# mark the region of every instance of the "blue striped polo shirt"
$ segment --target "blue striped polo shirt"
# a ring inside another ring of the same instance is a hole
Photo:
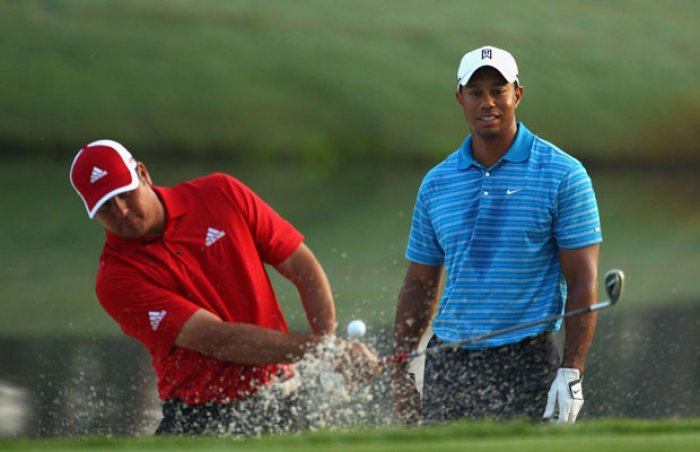
[[[566,283],[560,269],[558,249],[575,249],[599,243],[602,239],[598,210],[591,181],[582,164],[552,144],[532,134],[522,123],[518,123],[518,132],[508,152],[490,168],[486,168],[473,159],[470,134],[462,146],[429,172],[421,184],[415,205],[406,257],[409,261],[427,265],[445,264],[447,280],[433,324],[434,333],[443,341],[457,341],[562,313],[566,297]],[[505,345],[548,330],[558,331],[562,323],[558,321],[499,336],[468,346],[475,349]]]

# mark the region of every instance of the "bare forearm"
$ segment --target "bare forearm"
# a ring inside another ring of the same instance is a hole
[[[320,335],[327,334],[334,334],[336,327],[336,316],[332,294],[330,285],[324,272],[319,266],[311,273],[304,276],[304,280],[296,284],[307,318],[313,332]]]
[[[570,368],[576,368],[583,372],[585,367],[586,357],[594,335],[597,321],[597,312],[591,312],[585,314],[569,317],[565,321],[565,330],[566,336],[564,346],[564,354],[562,366]],[[573,287],[570,287],[569,294],[567,298],[567,310],[573,310],[583,308],[591,305],[596,302],[596,296],[595,291],[596,283],[592,280],[576,281]]]
[[[290,362],[300,359],[309,348],[322,339],[318,336],[301,333],[286,333],[249,324],[225,322],[207,323],[206,326],[197,325],[196,321],[188,325],[191,331],[184,330],[175,342],[177,346],[191,349],[208,356],[211,356],[223,361],[234,362],[240,364],[259,365]]]
[[[593,338],[597,321],[597,312],[590,313],[572,317],[567,319],[565,324],[566,334],[562,367],[573,368],[579,369],[582,374],[585,368],[586,358],[589,348]]]
[[[323,269],[309,248],[303,242],[299,247],[288,259],[276,266],[277,271],[294,284],[298,291],[309,323],[313,332],[320,335],[335,333],[336,317],[332,293],[328,279]]]
[[[415,350],[423,334],[428,327],[432,311],[432,305],[426,297],[416,293],[411,295],[404,295],[399,299],[394,328],[394,347],[396,352],[409,352]]]
[[[596,292],[598,283],[597,278],[597,273],[599,250],[598,244],[572,250],[560,250],[560,258],[562,271],[566,279],[568,292],[565,310],[570,311],[587,307],[593,305],[597,300]],[[584,371],[586,358],[595,330],[597,318],[596,312],[566,318],[565,329],[566,334],[562,367],[575,368]]]
[[[394,329],[394,352],[399,353],[410,353],[416,349],[431,320],[437,301],[439,281],[443,266],[434,266],[411,263],[408,268],[398,299]],[[394,406],[404,423],[413,423],[418,418],[420,409],[420,397],[415,384],[408,373],[408,363],[392,366],[391,376]]]
[[[416,349],[421,338],[428,327],[436,304],[440,269],[434,269],[428,277],[418,278],[411,274],[411,269],[405,279],[399,295],[394,328],[394,348],[396,352],[409,352]]]

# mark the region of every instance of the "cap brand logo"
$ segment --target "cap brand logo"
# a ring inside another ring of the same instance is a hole
[[[492,59],[492,50],[490,49],[482,49],[482,52],[481,59]]]
[[[206,236],[205,241],[205,245],[208,247],[220,239],[225,236],[225,232],[216,229],[211,227],[209,227]]]
[[[93,167],[90,178],[90,183],[94,183],[108,174],[107,171],[103,170],[98,167]]]

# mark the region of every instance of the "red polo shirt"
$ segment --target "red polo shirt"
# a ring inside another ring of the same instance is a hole
[[[96,292],[101,305],[126,333],[139,341],[149,350],[157,377],[160,398],[164,400],[178,398],[188,403],[224,402],[245,397],[274,376],[292,372],[284,365],[250,366],[221,361],[174,345],[174,341],[184,323],[201,307],[215,314],[225,321],[247,323],[287,332],[287,326],[264,265],[280,263],[290,256],[304,240],[302,235],[240,181],[224,174],[213,174],[168,188],[154,187],[168,212],[164,234],[160,237],[129,240],[108,233],[97,277]]]

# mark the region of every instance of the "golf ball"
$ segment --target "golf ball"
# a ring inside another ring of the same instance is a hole
[[[347,327],[347,331],[348,337],[352,339],[356,339],[360,338],[364,336],[366,332],[366,327],[365,323],[361,320],[354,320],[349,323]]]

